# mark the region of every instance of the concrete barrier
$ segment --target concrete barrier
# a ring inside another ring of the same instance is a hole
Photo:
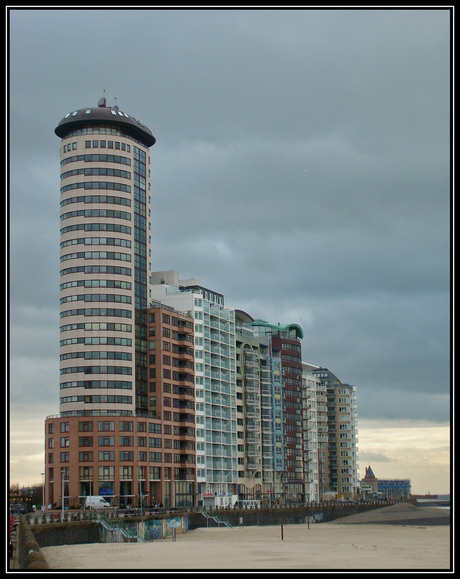
[[[20,515],[19,530],[17,548],[18,546],[19,568],[21,570],[38,570],[49,569],[46,559],[41,551],[39,546],[29,526],[26,518],[24,515]]]

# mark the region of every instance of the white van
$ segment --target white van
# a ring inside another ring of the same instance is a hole
[[[100,509],[110,507],[110,503],[109,503],[101,496],[87,496],[85,502],[85,508],[88,509]]]

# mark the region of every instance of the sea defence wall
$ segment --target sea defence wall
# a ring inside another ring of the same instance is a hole
[[[40,547],[105,542],[151,541],[157,539],[175,538],[177,534],[185,533],[188,529],[188,516],[184,513],[178,515],[148,516],[141,517],[137,516],[118,518],[114,516],[108,517],[101,513],[95,513],[95,517],[88,520],[71,519],[67,522],[55,522],[53,517],[50,522],[45,522],[41,519],[33,519],[39,524],[34,524],[31,528],[36,541]]]
[[[286,524],[309,524],[327,522],[346,516],[373,509],[382,508],[385,504],[378,504],[369,506],[327,505],[303,506],[284,508],[229,509],[221,509],[214,511],[208,511],[208,515],[212,514],[217,515],[215,519],[209,516],[204,518],[199,511],[188,513],[188,528],[193,529],[203,527],[220,526],[219,517],[228,520],[234,526],[244,525],[249,526],[261,525],[259,526]]]
[[[70,522],[35,525],[31,528],[35,538],[40,547],[56,546],[61,545],[79,544],[100,542],[101,538],[100,527],[100,522],[91,521]]]
[[[243,526],[291,524],[310,524],[326,522],[372,509],[381,508],[385,505],[352,506],[344,505],[317,505],[283,508],[229,509],[206,511],[206,517],[201,510],[186,511],[179,513],[172,513],[125,517],[119,521],[116,516],[106,517],[100,513],[92,513],[95,518],[88,520],[72,519],[70,513],[67,521],[57,523],[52,516],[49,520],[39,517],[33,519],[35,523],[30,527],[40,548],[68,544],[75,544],[116,541],[115,535],[122,535],[124,530],[124,540],[151,540],[171,537],[175,534],[202,527],[217,527],[226,524],[236,527]],[[122,524],[116,529],[116,521]],[[133,529],[133,533],[129,536],[129,528]]]
[[[20,515],[19,527],[17,544],[18,554],[19,569],[24,570],[44,570],[49,568],[47,562],[33,533],[32,532],[24,515]]]

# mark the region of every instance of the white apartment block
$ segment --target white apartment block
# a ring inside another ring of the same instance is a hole
[[[318,413],[317,391],[320,381],[313,374],[312,370],[318,367],[302,362],[302,385],[303,393],[302,404],[303,408],[302,412],[303,428],[304,460],[305,486],[305,501],[310,502],[314,501],[319,502],[319,474],[318,470],[319,460],[319,452],[320,428],[324,433],[328,429],[323,423],[318,421]],[[323,407],[322,415],[324,416],[326,412],[325,407]]]
[[[179,280],[178,271],[152,272],[150,291],[151,298],[172,307],[181,312],[187,312],[194,318],[195,338],[195,389],[196,411],[196,445],[198,500],[206,504],[221,506],[234,503],[237,499],[237,435],[236,388],[235,310],[226,306],[222,295],[202,287],[197,279]]]

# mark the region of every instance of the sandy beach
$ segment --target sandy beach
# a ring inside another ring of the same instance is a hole
[[[375,512],[372,517],[378,522],[368,523],[360,514],[345,518],[349,521],[338,521],[307,525],[283,525],[283,538],[281,534],[281,525],[267,526],[245,526],[241,528],[199,528],[177,536],[175,543],[170,538],[147,543],[91,544],[48,547],[41,549],[51,569],[79,571],[88,570],[130,570],[134,571],[175,570],[215,570],[219,571],[256,570],[397,570],[446,570],[450,568],[450,525],[391,524],[392,510],[382,509],[379,518]]]

